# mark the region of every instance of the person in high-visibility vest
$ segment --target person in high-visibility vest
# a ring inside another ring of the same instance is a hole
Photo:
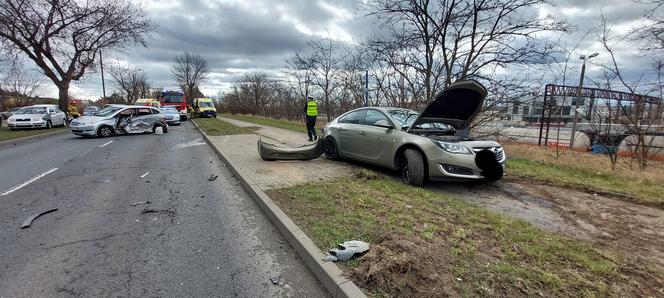
[[[309,139],[307,140],[312,141],[317,140],[317,137],[315,129],[316,119],[318,114],[317,109],[317,103],[313,97],[308,97],[307,100],[304,111],[306,116],[306,123],[307,131]]]

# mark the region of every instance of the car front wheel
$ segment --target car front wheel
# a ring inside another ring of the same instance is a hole
[[[109,137],[113,135],[113,132],[111,127],[109,126],[102,126],[98,131],[98,135],[103,138]]]
[[[416,150],[412,149],[406,149],[404,153],[403,160],[403,164],[401,170],[402,181],[407,184],[415,186],[422,186],[424,181],[425,175],[424,163],[422,154]]]
[[[331,137],[327,137],[325,140],[325,155],[327,159],[334,160],[338,160],[339,158],[339,154],[338,147],[335,140]]]

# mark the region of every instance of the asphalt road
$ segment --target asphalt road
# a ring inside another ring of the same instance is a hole
[[[201,138],[188,121],[180,127],[171,127],[168,134],[153,134],[122,136],[105,139],[85,139],[65,134],[0,147],[0,297],[63,297],[76,296],[131,297],[324,297],[326,292],[252,199]],[[30,228],[20,229],[21,223],[30,215],[52,208],[60,209],[36,219]],[[139,201],[152,201],[150,205],[129,206]],[[207,181],[210,174],[219,176],[215,181]],[[278,278],[279,285],[274,285],[270,278]]]

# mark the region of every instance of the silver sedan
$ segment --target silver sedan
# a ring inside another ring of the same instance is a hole
[[[90,136],[109,137],[118,134],[128,134],[154,132],[157,128],[161,127],[164,133],[168,133],[168,125],[162,113],[157,108],[142,106],[118,105],[113,105],[104,108],[98,112],[93,116],[86,116],[75,119],[70,124],[70,129],[73,134],[84,136]]]

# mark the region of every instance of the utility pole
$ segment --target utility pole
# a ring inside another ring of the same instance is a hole
[[[368,105],[369,97],[368,80],[368,70],[365,70],[365,81],[364,92],[365,96],[364,105],[366,108]]]
[[[104,72],[103,67],[103,63],[102,52],[100,48],[100,67],[101,71],[102,85],[103,96],[104,100],[106,98],[105,87]]]
[[[580,59],[583,60],[579,85],[577,92],[577,96],[575,104],[574,115],[571,135],[570,139],[569,148],[572,149],[574,145],[576,131],[577,129],[577,119],[579,114],[578,111],[582,95],[582,91],[586,64],[586,60],[595,57],[599,55],[599,53],[594,53],[588,56],[582,55],[581,54]]]

